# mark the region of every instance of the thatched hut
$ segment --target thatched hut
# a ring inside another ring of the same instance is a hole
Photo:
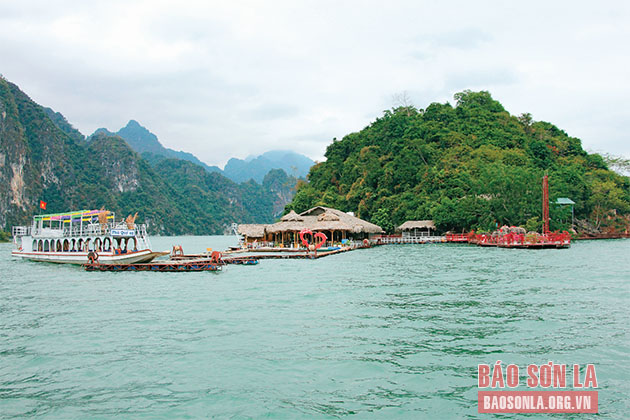
[[[250,243],[254,241],[258,241],[263,240],[266,234],[265,229],[267,225],[261,224],[239,224],[237,230],[238,234],[242,235],[245,242]]]
[[[339,210],[326,207],[318,206],[299,214],[293,211],[282,217],[279,222],[269,225],[239,225],[239,233],[245,235],[245,231],[256,232],[256,237],[249,235],[245,237],[246,242],[252,242],[254,238],[260,238],[261,230],[264,230],[263,241],[279,243],[285,246],[299,246],[299,233],[306,228],[314,233],[321,232],[327,236],[329,242],[341,242],[346,239],[359,240],[384,232],[380,227]],[[259,226],[255,229],[243,229],[243,234],[240,226]]]
[[[436,227],[433,220],[418,220],[416,221],[407,221],[398,227],[397,230],[402,232],[402,237],[405,238],[425,237],[434,235]]]

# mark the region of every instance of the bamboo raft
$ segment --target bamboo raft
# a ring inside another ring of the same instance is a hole
[[[223,257],[218,260],[219,265],[235,264],[233,265],[254,265],[258,264],[258,258],[250,256],[236,256],[234,257]],[[199,260],[215,262],[218,261],[212,259],[209,255],[205,254],[183,254],[175,256],[171,256],[171,261],[180,262],[185,262],[193,260]]]
[[[349,251],[355,249],[363,248],[366,246],[360,246],[356,247],[344,247],[336,249],[323,251],[309,251],[301,249],[270,249],[270,248],[251,250],[237,251],[240,253],[253,253],[251,255],[240,257],[231,257],[223,258],[224,260],[244,258],[252,258],[257,260],[264,259],[316,259]]]
[[[241,265],[254,265],[258,264],[258,259],[250,256],[236,257],[231,257],[219,259],[214,259],[202,254],[197,255],[184,255],[176,256],[164,261],[156,261],[148,263],[124,264],[106,264],[90,263],[82,265],[86,271],[144,271],[167,272],[184,272],[207,271],[221,271],[223,266],[228,264]]]
[[[123,264],[102,264],[94,263],[84,264],[83,266],[86,271],[141,271],[164,272],[180,272],[203,271],[220,271],[222,268],[222,264],[218,264],[208,259],[206,260],[200,260],[178,261],[174,260],[158,261],[147,263]]]

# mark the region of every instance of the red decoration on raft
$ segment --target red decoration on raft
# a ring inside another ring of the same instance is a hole
[[[306,240],[305,236],[310,234],[312,239],[313,234],[311,230],[307,229],[303,229],[299,234],[302,244],[307,247],[309,246],[309,241]]]
[[[306,238],[307,235],[310,235],[314,244],[315,249],[319,249],[327,240],[327,236],[322,232],[318,232],[314,234],[311,230],[307,229],[303,229],[299,234],[302,244],[308,248],[312,244]],[[321,241],[317,241],[318,238]]]
[[[321,232],[319,232],[314,235],[315,249],[319,249],[326,241],[327,240],[327,236],[323,233]],[[319,241],[318,243],[317,238],[321,239],[321,241]]]

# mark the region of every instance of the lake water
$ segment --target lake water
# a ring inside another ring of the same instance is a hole
[[[510,250],[446,244],[420,245],[393,245],[345,253],[316,260],[263,260],[258,266],[230,266],[222,273],[131,273],[85,272],[79,267],[17,261],[10,258],[11,244],[0,244],[0,418],[260,418],[489,418],[477,413],[477,364],[499,361],[525,366],[531,363],[596,364],[598,382],[600,418],[628,418],[630,411],[630,240],[575,242],[569,250]],[[236,237],[197,237],[153,238],[154,248],[162,251],[181,243],[187,253],[236,245]],[[502,415],[497,418],[536,418],[531,415]],[[555,418],[590,418],[590,415],[559,415]]]

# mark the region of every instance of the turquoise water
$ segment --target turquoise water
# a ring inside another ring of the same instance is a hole
[[[599,382],[600,418],[626,418],[630,412],[630,240],[577,242],[568,250],[527,251],[479,248],[465,245],[394,245],[350,252],[315,260],[266,260],[255,266],[229,266],[223,273],[117,273],[83,272],[81,268],[10,260],[11,244],[0,244],[0,418],[273,418],[478,418],[476,364],[499,361],[525,366],[530,363],[595,363]],[[154,249],[170,249],[171,244],[182,244],[186,253],[235,245],[235,237],[201,237],[153,238]],[[589,418],[589,415],[555,415],[560,418]],[[526,415],[501,415],[496,418],[534,418]]]

